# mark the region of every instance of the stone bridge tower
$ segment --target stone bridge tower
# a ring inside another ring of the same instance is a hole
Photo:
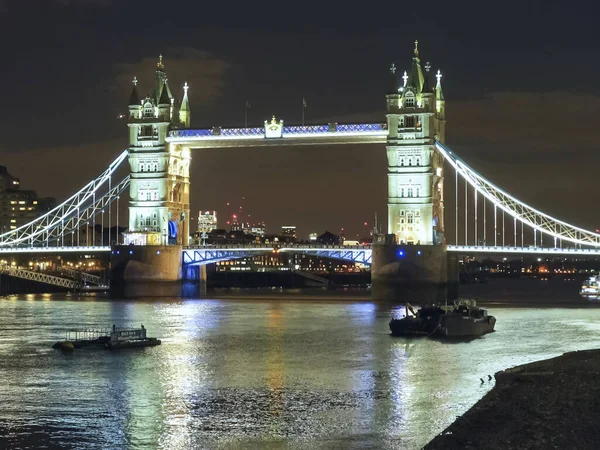
[[[433,83],[430,63],[426,63],[423,70],[421,66],[417,40],[415,41],[414,54],[409,72],[404,71],[401,84],[394,64],[390,69],[392,81],[390,90],[387,95],[387,114],[388,136],[387,147],[388,169],[388,233],[395,235],[397,244],[440,245],[444,243],[443,169],[443,158],[435,149],[435,141],[444,142],[445,136],[445,105],[441,84],[441,75],[439,71],[436,76],[437,84]]]
[[[372,295],[373,299],[398,301],[407,300],[425,303],[444,301],[455,297],[457,290],[457,260],[449,258],[444,241],[444,165],[443,156],[435,149],[435,141],[445,142],[445,104],[441,84],[441,72],[437,72],[435,85],[429,62],[422,68],[416,40],[410,71],[404,71],[400,83],[395,65],[391,65],[391,85],[386,96],[388,136],[387,141],[388,177],[388,231],[386,235],[378,235],[374,241],[371,271],[372,279]]]
[[[184,94],[181,102],[177,104],[171,92],[161,55],[157,64],[153,89],[147,96],[141,98],[138,92],[137,79],[133,80],[133,88],[129,101],[129,153],[130,175],[129,227],[125,234],[125,244],[148,245],[188,245],[190,216],[189,189],[190,180],[189,176],[190,156],[189,149],[178,146],[169,146],[166,141],[170,128],[189,128],[190,118],[187,82],[184,87]]]

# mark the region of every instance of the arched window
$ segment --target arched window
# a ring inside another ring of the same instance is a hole
[[[416,189],[416,197],[420,197],[420,189],[418,186]]]
[[[405,102],[404,106],[407,107],[414,107],[415,103],[415,101],[414,97],[411,93],[407,93],[406,97],[405,98]]]
[[[409,187],[408,190],[408,195],[406,196],[410,197],[413,197],[413,188]]]
[[[404,193],[405,193],[404,188],[401,188],[401,195],[399,196],[404,197],[405,196]]]

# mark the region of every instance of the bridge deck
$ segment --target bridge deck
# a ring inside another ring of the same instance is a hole
[[[303,145],[344,144],[385,143],[387,138],[387,129],[385,124],[374,123],[366,124],[336,124],[293,126],[282,126],[280,133],[268,136],[264,127],[236,128],[220,128],[188,130],[176,130],[170,132],[167,141],[177,143],[184,143],[196,148],[211,147],[237,147]]]

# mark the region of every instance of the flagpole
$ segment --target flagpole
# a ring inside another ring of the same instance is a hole
[[[306,102],[304,96],[302,99],[302,126],[304,126],[305,120],[305,114]]]

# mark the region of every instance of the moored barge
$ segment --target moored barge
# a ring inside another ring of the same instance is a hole
[[[52,347],[56,349],[64,350],[68,351],[81,348],[101,348],[110,349],[133,348],[146,347],[160,345],[162,340],[151,337],[147,337],[147,331],[143,324],[138,328],[117,328],[114,324],[112,329],[103,329],[91,328],[71,330],[67,331],[65,341],[56,342]]]

